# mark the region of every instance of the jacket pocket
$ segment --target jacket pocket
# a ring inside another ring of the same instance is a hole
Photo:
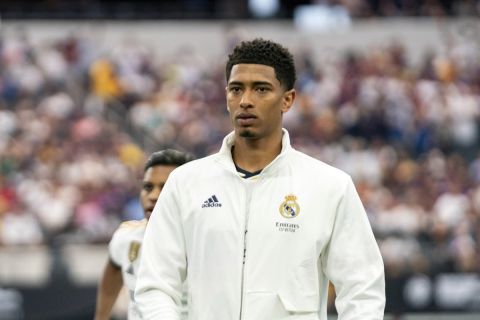
[[[279,294],[272,292],[247,292],[245,300],[245,308],[244,319],[253,320],[318,320],[318,311],[300,310],[298,309],[294,310],[288,310],[283,300]],[[286,305],[289,305],[288,301]],[[288,308],[292,309],[296,308]]]
[[[281,300],[283,307],[287,312],[293,313],[319,313],[319,301],[317,295],[313,295],[299,294],[295,295],[288,292],[283,291],[279,293],[280,302]]]
[[[252,320],[281,319],[289,315],[289,313],[284,307],[281,301],[276,293],[273,292],[261,291],[259,292],[248,292],[245,297],[244,306],[245,313],[243,318],[245,319]]]

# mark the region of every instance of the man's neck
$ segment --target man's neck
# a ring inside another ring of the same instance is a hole
[[[269,164],[280,154],[282,147],[282,132],[279,133],[281,134],[269,139],[255,139],[236,136],[235,139],[235,144],[232,153],[233,160],[238,167],[250,172],[255,172],[263,169]]]

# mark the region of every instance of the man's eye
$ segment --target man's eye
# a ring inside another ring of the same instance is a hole
[[[153,186],[151,185],[144,185],[143,188],[145,191],[150,192],[153,188]]]
[[[258,87],[257,90],[258,92],[263,93],[268,91],[268,88],[264,87]]]

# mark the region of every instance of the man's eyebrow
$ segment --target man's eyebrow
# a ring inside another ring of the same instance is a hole
[[[230,82],[226,85],[230,86],[232,85],[239,86],[245,84],[242,82],[237,81],[233,81],[231,82]]]
[[[273,84],[267,81],[255,81],[251,83],[254,86],[262,85],[273,86]],[[231,85],[238,86],[242,86],[246,84],[245,82],[237,81],[233,81],[228,83],[228,86],[233,86]]]

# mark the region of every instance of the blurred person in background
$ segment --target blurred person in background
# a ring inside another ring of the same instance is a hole
[[[176,168],[193,159],[190,154],[171,149],[167,149],[151,154],[145,165],[144,174],[140,196],[141,204],[144,211],[145,219],[138,221],[127,221],[121,224],[114,234],[109,244],[109,259],[106,264],[104,270],[97,293],[97,302],[95,316],[95,320],[110,319],[110,313],[123,285],[127,287],[129,296],[128,319],[142,319],[135,304],[133,293],[134,291],[140,255],[140,249],[146,226],[156,202],[165,184],[170,173]]]
[[[336,306],[340,319],[383,319],[385,290],[383,262],[364,209],[350,176],[291,148],[288,131],[282,128],[283,116],[292,106],[296,96],[294,85],[296,74],[292,54],[278,43],[260,39],[240,43],[229,56],[226,68],[227,85],[226,90],[227,106],[234,129],[225,139],[218,153],[183,166],[171,175],[157,203],[145,234],[135,298],[145,319],[178,320],[182,285],[187,275],[189,284],[188,311],[192,320],[224,319],[327,319],[327,297],[329,280],[333,283],[336,293]]]

